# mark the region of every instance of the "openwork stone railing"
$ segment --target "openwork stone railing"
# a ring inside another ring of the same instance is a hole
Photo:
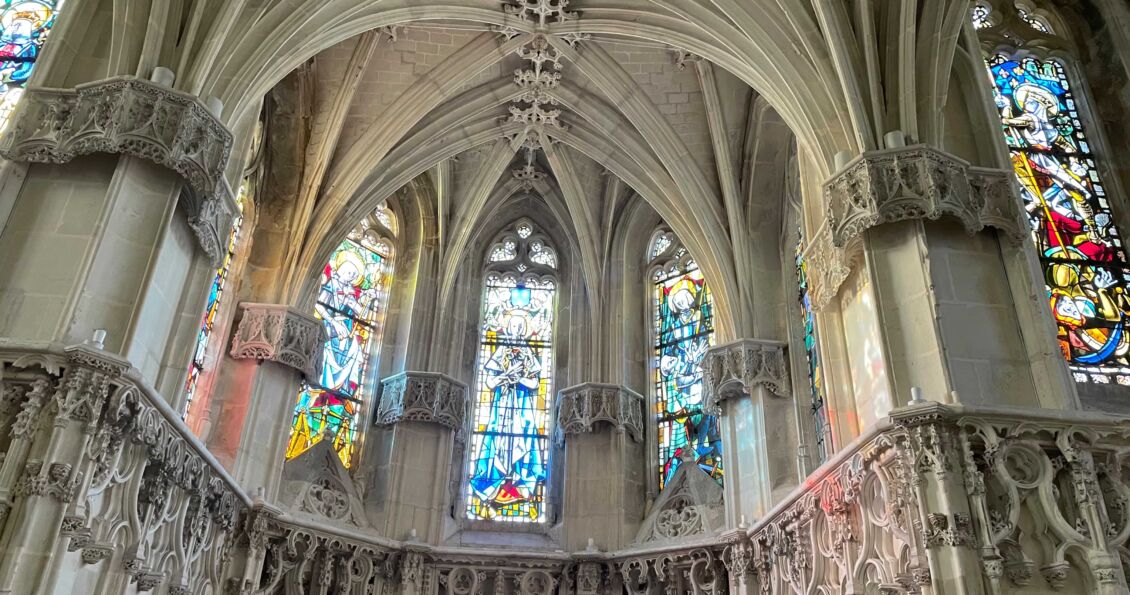
[[[255,359],[277,362],[300,371],[310,380],[317,381],[322,366],[323,346],[326,340],[324,326],[318,319],[283,305],[248,303],[240,303],[241,318],[230,352],[234,359]]]
[[[182,175],[191,189],[187,205],[191,224],[206,252],[217,265],[223,254],[234,213],[233,198],[223,179],[233,142],[232,135],[198,98],[146,80],[124,77],[117,77],[81,85],[74,89],[30,88],[22,98],[0,149],[0,155],[12,161],[66,163],[79,156],[100,152],[132,155],[170,168]]]
[[[248,500],[219,465],[191,435],[166,403],[141,381],[128,363],[87,345],[59,349],[31,349],[0,343],[0,448],[4,448],[0,477],[0,514],[4,543],[0,567],[20,570],[3,574],[0,591],[15,593],[54,592],[123,593],[129,584],[138,591],[157,590],[172,594],[220,591],[236,526]]]
[[[383,380],[381,397],[376,416],[376,424],[388,425],[403,421],[433,422],[461,432],[470,405],[466,384],[443,374],[411,371],[398,374]]]
[[[644,398],[636,392],[619,385],[592,383],[585,383],[561,390],[558,395],[556,420],[558,427],[558,441],[564,440],[566,434],[591,433],[598,422],[607,423],[617,431],[626,432],[634,440],[638,442],[643,441],[644,431],[643,415],[644,407]]]

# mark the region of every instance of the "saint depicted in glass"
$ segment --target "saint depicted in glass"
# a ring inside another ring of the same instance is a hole
[[[552,269],[557,265],[538,258],[538,254],[552,253],[540,238],[529,241],[528,222],[518,225],[518,235],[504,239],[504,245],[513,244],[521,259],[515,268],[526,273],[491,271],[487,273],[484,291],[477,396],[474,411],[467,492],[467,518],[472,519],[524,522],[546,521],[545,496],[548,473],[548,432],[553,359],[553,331],[556,285],[551,278],[537,275],[537,268]]]
[[[703,378],[700,366],[706,352],[713,343],[713,323],[711,294],[699,269],[685,254],[685,249],[677,248],[674,257],[678,263],[654,273],[653,372],[658,436],[660,489],[670,479],[679,465],[684,451],[690,450],[702,470],[721,482],[723,478],[720,431],[716,417],[703,411]],[[661,251],[673,249],[669,236],[659,236],[666,243]],[[654,245],[648,253],[655,253]]]
[[[224,296],[225,285],[235,254],[244,218],[244,203],[246,199],[247,185],[246,180],[241,187],[237,204],[238,210],[228,239],[227,250],[219,268],[216,270],[206,303],[204,315],[198,334],[192,361],[185,385],[186,398],[182,416],[187,419],[201,374],[204,370],[208,347],[216,318]]]
[[[818,458],[821,463],[833,452],[830,437],[830,429],[825,406],[825,391],[816,333],[815,315],[812,306],[807,283],[807,270],[803,254],[804,244],[802,240],[796,247],[796,266],[798,281],[800,311],[803,323],[805,352],[807,360],[811,391],[811,411],[816,432],[815,434]]]
[[[1079,381],[1130,383],[1130,361],[1126,324],[1130,306],[1128,296],[1126,259],[1119,234],[1084,131],[1070,83],[1060,62],[1033,58],[1013,59],[998,54],[989,61],[996,103],[1045,276],[1049,303],[1058,327],[1059,345]]]
[[[48,35],[63,4],[63,0],[0,0],[0,132],[4,129],[18,100],[22,95]]]
[[[357,421],[366,392],[365,380],[385,303],[391,276],[391,247],[374,234],[374,222],[367,218],[331,255],[322,272],[322,280],[315,307],[315,315],[323,324],[328,338],[323,348],[323,367],[316,383],[303,383],[295,409],[292,432],[286,455],[290,459],[298,456],[320,441],[328,439],[346,467],[351,466],[358,435]]]

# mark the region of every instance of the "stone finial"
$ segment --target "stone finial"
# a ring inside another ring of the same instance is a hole
[[[711,348],[706,354],[702,364],[705,399],[704,406],[707,411],[716,414],[721,413],[721,402],[735,395],[750,394],[760,384],[777,396],[786,397],[791,395],[788,367],[784,352],[785,343],[750,339],[743,339],[728,344]]]
[[[404,421],[413,421],[437,423],[459,432],[463,427],[470,406],[467,385],[444,374],[416,371],[407,371],[382,380],[382,393],[375,420],[378,425],[389,425]]]
[[[231,356],[236,359],[253,359],[274,361],[301,371],[309,380],[317,379],[322,366],[323,348],[326,338],[322,323],[312,316],[298,312],[286,306],[272,304],[240,303],[242,317],[233,340]]]
[[[233,145],[233,135],[199,98],[152,81],[125,77],[116,77],[81,85],[73,89],[30,88],[24,95],[0,146],[0,157],[19,162],[66,163],[78,156],[96,153],[128,154],[170,168],[184,177],[191,194],[200,198],[184,201],[191,225],[203,247],[215,264],[219,264],[234,215],[234,204],[223,178]]]
[[[607,422],[619,432],[627,432],[632,439],[638,442],[642,441],[644,433],[643,411],[644,399],[641,395],[623,386],[597,383],[583,383],[559,391],[557,402],[557,412],[558,438],[563,441],[565,434],[592,433],[597,422]]]
[[[856,158],[824,184],[824,189],[833,242],[836,247],[844,247],[866,230],[885,223],[917,219],[938,219],[943,216],[955,218],[972,234],[988,226],[997,228],[1015,242],[1022,242],[1027,234],[1027,227],[1021,215],[1021,205],[1014,188],[1013,174],[1009,171],[975,167],[957,157],[925,145],[914,145],[866,152]]]

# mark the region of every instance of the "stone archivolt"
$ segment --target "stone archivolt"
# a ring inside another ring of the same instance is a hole
[[[404,421],[430,422],[442,425],[455,430],[460,438],[470,404],[466,385],[444,374],[425,372],[403,372],[382,381],[382,394],[374,421],[379,425],[389,425]]]
[[[4,158],[20,162],[66,163],[78,156],[101,152],[132,155],[172,169],[183,176],[191,190],[185,203],[191,225],[205,251],[216,265],[222,259],[235,210],[232,195],[223,178],[233,144],[232,134],[196,97],[147,81],[133,78],[117,77],[81,85],[73,89],[29,88],[20,102],[13,124],[6,133],[0,153]]]
[[[988,226],[994,227],[1019,244],[1028,234],[1014,186],[1014,173],[1001,170],[973,167],[961,159],[924,145],[865,152],[825,183],[824,190],[833,246],[843,248],[868,229],[886,223],[917,219],[938,219],[944,215],[958,219],[970,234]]]
[[[630,437],[637,442],[642,441],[644,436],[644,423],[643,419],[644,399],[640,394],[618,385],[594,383],[585,383],[561,390],[558,395],[556,416],[560,439],[563,440],[565,435],[594,432],[597,423],[606,422],[618,432],[627,432]]]
[[[319,320],[285,306],[269,304],[240,303],[241,317],[238,328],[232,339],[231,356],[236,359],[255,359],[280,363],[300,371],[309,379],[317,379],[322,366],[323,348],[326,339],[324,327]]]
[[[702,363],[704,398],[704,406],[707,411],[721,414],[721,402],[731,397],[752,394],[756,387],[763,386],[776,396],[791,397],[791,392],[787,360],[783,342],[744,339],[732,343],[711,348],[705,355]]]

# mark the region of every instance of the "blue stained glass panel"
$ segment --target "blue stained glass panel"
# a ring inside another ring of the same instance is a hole
[[[825,391],[823,373],[818,347],[815,316],[808,289],[807,267],[803,256],[804,244],[802,240],[797,244],[795,259],[798,282],[800,311],[802,317],[804,336],[804,344],[810,382],[811,412],[815,426],[817,453],[820,462],[825,461],[832,454],[833,448],[831,441],[830,425],[825,404]]]
[[[722,481],[721,439],[717,418],[703,413],[703,381],[700,365],[707,350],[713,343],[713,323],[711,294],[700,271],[696,268],[663,276],[656,280],[654,303],[654,355],[653,368],[658,435],[660,488],[666,484],[680,464],[682,454],[689,449],[700,467],[718,481]]]
[[[48,35],[64,2],[52,0],[0,0],[0,130],[4,129],[18,100],[22,95]]]
[[[521,282],[491,274],[484,290],[483,317],[479,359],[478,394],[474,409],[470,472],[467,487],[467,518],[519,522],[541,522],[545,520],[545,494],[547,477],[549,404],[552,375],[552,340],[555,292],[552,282]]]

